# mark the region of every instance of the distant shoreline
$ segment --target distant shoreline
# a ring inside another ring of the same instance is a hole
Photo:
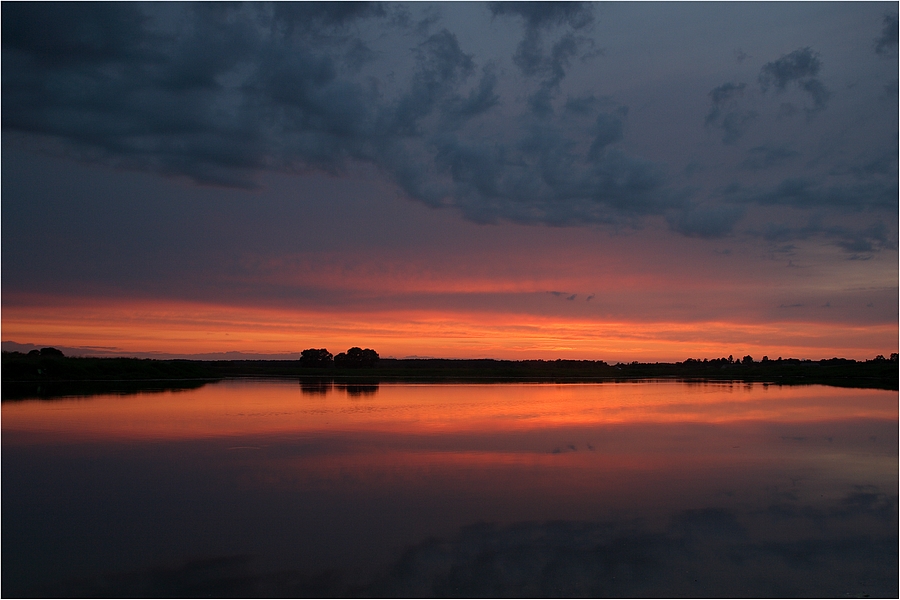
[[[647,380],[671,380],[705,382],[730,381],[784,385],[818,384],[834,386],[898,390],[898,365],[895,354],[891,359],[878,358],[866,361],[831,359],[816,361],[792,359],[762,361],[690,360],[678,363],[637,363],[610,365],[602,361],[572,360],[414,359],[381,359],[373,366],[352,368],[304,366],[299,360],[231,360],[209,361],[194,360],[41,356],[2,352],[3,401],[43,395],[57,396],[52,390],[81,389],[86,393],[102,393],[106,390],[152,391],[156,389],[187,389],[226,379],[268,378],[372,384],[393,382],[430,383],[605,383]]]

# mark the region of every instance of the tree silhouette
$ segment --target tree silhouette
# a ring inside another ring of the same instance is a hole
[[[342,368],[353,368],[370,367],[374,366],[379,359],[378,353],[371,349],[362,349],[358,347],[352,347],[345,353],[340,353],[334,357],[335,366]]]
[[[300,362],[303,367],[326,367],[332,364],[333,360],[332,354],[324,348],[318,349],[311,348],[302,351],[301,353]]]

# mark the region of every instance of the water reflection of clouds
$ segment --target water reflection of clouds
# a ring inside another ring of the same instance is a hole
[[[3,406],[3,596],[46,582],[64,582],[34,595],[217,596],[503,596],[507,595],[778,596],[895,595],[897,590],[897,413],[895,392],[729,387],[745,400],[728,412],[714,386],[401,386],[323,381],[306,383],[209,385],[188,394],[152,396],[152,402],[106,396],[90,402],[12,403]],[[619,410],[632,420],[607,420],[597,406]],[[769,402],[769,419],[744,418]],[[662,396],[680,406],[671,420]],[[679,393],[698,397],[693,408]]]
[[[311,380],[302,382],[224,382],[181,393],[165,392],[139,402],[126,402],[121,397],[102,395],[80,403],[76,411],[64,399],[57,403],[68,410],[48,411],[38,402],[4,403],[3,431],[51,432],[54,438],[185,439],[217,436],[337,430],[347,429],[430,435],[481,431],[491,434],[568,427],[628,427],[636,423],[728,425],[739,422],[795,423],[857,419],[898,419],[896,393],[880,390],[848,390],[818,386],[746,389],[739,386],[687,386],[676,382],[639,384],[577,385],[411,385],[354,381]],[[377,411],[359,412],[359,399],[377,397]],[[247,413],[280,417],[247,419]]]
[[[757,535],[753,516],[721,508],[690,509],[676,514],[662,530],[645,529],[638,523],[553,522],[545,523],[518,523],[507,526],[484,525],[465,528],[454,539],[426,541],[408,549],[393,570],[375,586],[377,596],[498,596],[691,597],[756,595],[763,597],[870,595],[897,596],[897,537],[895,521],[890,518],[867,529],[850,534],[830,535],[826,532],[788,540]],[[804,507],[827,512],[828,507]]]
[[[442,538],[432,537],[406,547],[393,563],[364,582],[347,578],[342,568],[322,570],[286,569],[268,572],[249,556],[219,557],[190,561],[180,566],[106,575],[39,589],[42,594],[138,596],[407,597],[797,597],[896,597],[898,592],[896,499],[884,506],[887,495],[875,488],[863,496],[856,492],[827,504],[795,506],[793,512],[771,507],[749,513],[714,507],[678,511],[661,527],[649,527],[639,520],[598,522],[564,520],[505,524],[477,523],[461,527],[456,534]],[[807,530],[804,535],[783,536],[778,531],[798,531],[797,521],[806,521],[812,513],[870,524],[848,531],[820,527]]]

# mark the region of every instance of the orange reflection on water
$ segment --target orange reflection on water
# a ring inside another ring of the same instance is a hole
[[[37,437],[63,439],[199,439],[215,437],[282,434],[303,435],[332,432],[393,433],[411,435],[494,433],[641,423],[683,423],[722,424],[753,421],[777,423],[831,421],[862,419],[898,420],[897,393],[891,391],[808,386],[787,387],[758,384],[650,382],[615,384],[419,384],[384,384],[354,393],[338,386],[318,388],[318,394],[303,390],[296,382],[268,382],[228,381],[193,390],[124,396],[105,395],[84,399],[3,403],[2,428],[7,441]]]
[[[44,565],[45,557],[64,548],[59,577],[82,577],[84,568],[66,571],[87,548],[98,548],[91,567],[95,572],[134,571],[162,556],[188,561],[215,553],[262,554],[272,570],[351,568],[367,579],[388,568],[392,559],[430,539],[452,540],[475,523],[492,523],[513,533],[534,531],[533,524],[565,522],[577,530],[598,527],[616,536],[636,526],[638,542],[674,535],[673,556],[681,553],[696,529],[681,530],[686,518],[706,515],[715,545],[709,557],[747,545],[748,564],[765,544],[780,543],[790,550],[878,537],[896,531],[898,393],[892,391],[753,384],[654,382],[593,384],[301,385],[296,381],[242,381],[225,381],[188,391],[3,403],[4,515],[25,526],[3,531],[20,565]],[[123,559],[123,538],[135,556]],[[560,538],[567,552],[576,538]],[[35,581],[47,580],[46,572],[31,573]],[[894,538],[877,548],[896,547]],[[721,516],[734,530],[721,529]]]

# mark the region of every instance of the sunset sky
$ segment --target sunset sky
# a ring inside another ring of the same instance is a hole
[[[356,4],[6,3],[2,5],[2,332],[4,350],[54,345],[69,353],[144,356],[295,356],[304,348],[372,347],[384,357],[418,356],[669,361],[727,356],[863,359],[898,351],[898,3],[470,3]]]

